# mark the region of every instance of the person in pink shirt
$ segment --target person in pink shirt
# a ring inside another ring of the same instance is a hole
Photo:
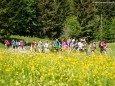
[[[62,49],[67,50],[68,48],[68,44],[65,42],[64,41]]]
[[[101,55],[103,51],[105,54],[106,55],[107,55],[106,50],[106,41],[104,40],[102,40],[99,44],[100,51]]]
[[[61,41],[62,46],[62,50],[64,47],[64,41],[65,43],[64,37]]]

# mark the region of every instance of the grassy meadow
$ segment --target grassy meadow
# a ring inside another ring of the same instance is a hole
[[[3,50],[0,53],[0,81],[1,85],[0,86],[114,86],[115,84],[115,59],[107,56],[99,56],[93,55],[87,56],[83,53],[71,53],[66,51],[55,53],[43,53],[45,54],[35,52],[31,53],[32,52],[24,53],[16,53],[11,51]]]

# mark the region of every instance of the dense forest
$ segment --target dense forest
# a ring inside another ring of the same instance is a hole
[[[79,38],[84,37],[89,41],[93,40],[94,39],[98,41],[99,40],[104,39],[108,41],[109,42],[114,42],[115,40],[115,3],[108,3],[110,4],[104,3],[95,3],[98,2],[102,2],[100,1],[109,2],[114,2],[114,0],[0,0],[0,39],[4,39],[5,38],[10,37],[10,35],[18,35],[23,36],[38,37],[43,38],[47,37],[52,39],[61,37],[70,38]]]

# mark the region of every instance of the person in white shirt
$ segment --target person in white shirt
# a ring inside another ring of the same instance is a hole
[[[44,46],[46,54],[47,53],[50,51],[49,48],[49,44],[47,39],[46,42]]]
[[[84,46],[82,42],[78,42],[78,52],[83,50],[83,46]]]
[[[41,40],[38,44],[38,50],[41,54],[43,51],[43,42]]]

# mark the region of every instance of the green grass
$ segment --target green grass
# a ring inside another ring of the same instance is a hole
[[[109,54],[110,56],[115,58],[115,43],[109,43],[108,42],[107,47],[111,49],[109,52]]]
[[[0,48],[4,48],[4,44],[2,43],[0,43]]]
[[[48,38],[43,39],[35,37],[27,37],[15,35],[11,35],[13,36],[10,36],[10,40],[13,39],[18,40],[22,40],[30,42],[33,40],[35,40],[37,42],[41,41],[40,40],[44,42],[46,41],[44,40],[49,40],[50,42],[50,39]]]

